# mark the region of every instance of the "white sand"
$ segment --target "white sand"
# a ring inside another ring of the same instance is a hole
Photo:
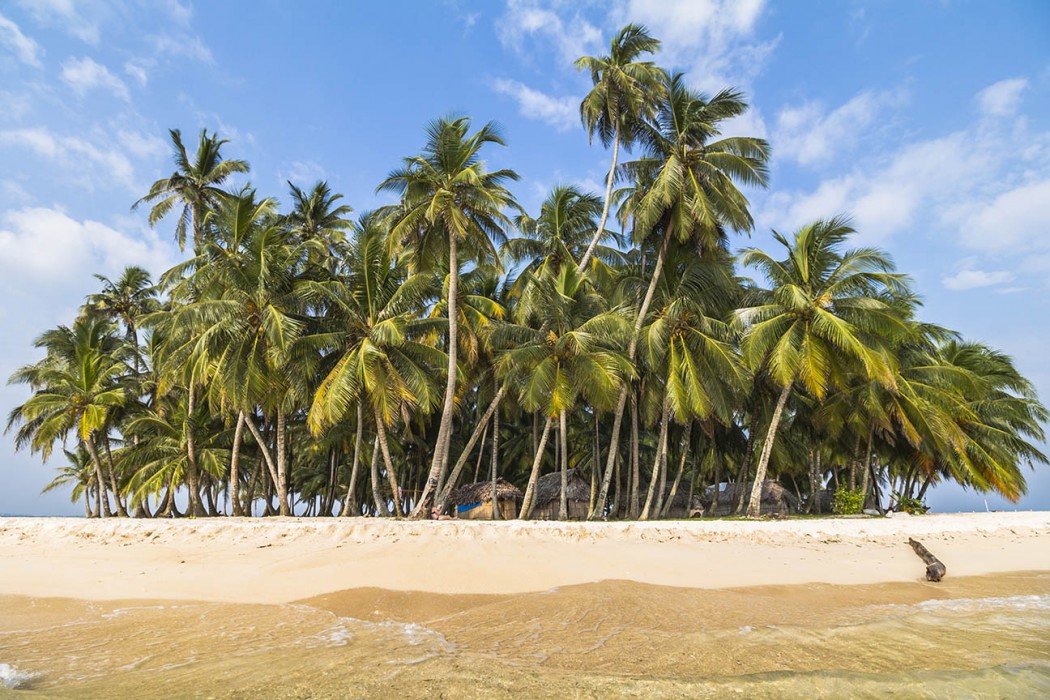
[[[367,587],[447,593],[512,593],[546,590],[556,586],[612,579],[683,587],[718,588],[776,584],[909,582],[922,580],[925,566],[906,543],[909,536],[920,540],[947,565],[948,577],[1024,571],[1050,571],[1050,512],[1016,512],[859,519],[589,523],[432,521],[414,522],[371,519],[310,519],[90,520],[66,518],[0,518],[0,594],[70,597],[100,600],[161,599],[281,603],[345,589]]]

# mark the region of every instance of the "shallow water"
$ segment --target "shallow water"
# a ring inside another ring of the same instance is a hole
[[[285,605],[241,605],[153,601],[105,602],[0,596],[0,698],[110,698],[114,697],[291,698],[463,697],[872,698],[1041,698],[1050,697],[1050,575],[1018,574],[923,583],[862,586],[788,586],[712,591],[608,581],[511,596],[473,595],[454,596],[358,589]]]

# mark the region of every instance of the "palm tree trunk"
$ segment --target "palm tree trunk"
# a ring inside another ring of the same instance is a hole
[[[646,315],[653,298],[657,284],[661,275],[668,246],[673,230],[673,225],[668,225],[661,245],[651,281],[637,315],[632,336],[628,348],[628,360],[633,363],[636,358],[638,337]],[[613,424],[609,456],[595,510],[590,516],[595,518],[595,513],[603,512],[607,498],[612,476],[614,458],[619,446],[619,435],[625,407],[628,388],[628,382],[625,381],[621,389]]]
[[[591,483],[588,514],[592,513],[595,507],[597,498],[598,486],[597,476],[601,459],[600,443],[599,426],[598,422],[597,409],[594,409],[593,415],[594,421],[594,431],[593,452],[591,468]]]
[[[669,401],[665,398],[663,405],[660,427],[659,440],[645,503],[639,519],[648,520],[653,509],[658,481],[664,470],[666,455],[668,435],[669,412],[670,408]]]
[[[531,513],[535,490],[539,475],[540,467],[553,419],[548,416],[545,423],[541,438],[534,456],[534,460],[526,490],[523,498],[522,505],[518,518],[523,520],[528,519]]]
[[[500,502],[497,496],[497,485],[499,458],[499,431],[500,427],[498,403],[492,415],[493,428],[492,433],[493,437],[492,441],[491,458],[491,483],[493,503],[491,519],[496,520],[502,519],[501,506]],[[501,396],[503,390],[501,386],[497,392],[497,396]]]
[[[439,512],[443,512],[450,496],[471,453],[480,436],[484,433],[490,419],[498,409],[499,404],[505,393],[505,388],[501,386],[472,434],[439,495],[435,500],[435,504]]]
[[[377,436],[381,450],[385,468],[387,472],[388,479],[391,489],[394,506],[395,515],[400,518],[404,515],[401,504],[401,495],[394,468],[390,455],[386,432],[385,423],[379,409],[375,408],[375,418],[377,422]]]
[[[874,426],[869,426],[869,432],[865,456],[865,460],[861,469],[860,480],[860,487],[863,493],[862,508],[869,508],[870,485],[871,487],[870,474],[870,469],[873,446]]]
[[[246,424],[256,441],[269,472],[270,477],[273,483],[278,483],[278,473],[272,456],[267,443],[252,419],[246,416]]]
[[[288,470],[286,448],[286,417],[284,411],[279,409],[277,413],[277,473],[278,479],[276,483],[280,516],[291,516],[292,512],[288,498]]]
[[[631,486],[629,496],[629,503],[628,514],[631,519],[637,519],[641,513],[640,490],[641,473],[640,468],[639,392],[635,392],[631,401],[630,455],[631,463]]]
[[[449,232],[449,282],[448,305],[448,336],[449,342],[447,382],[440,426],[430,469],[425,487],[411,515],[415,519],[428,519],[441,474],[447,466],[457,378],[458,332],[458,264],[456,236],[454,232]]]
[[[102,464],[92,437],[90,434],[84,441],[84,443],[95,466],[96,476],[98,487],[97,491],[100,497],[101,511],[104,517],[112,517],[103,471]]]
[[[474,475],[471,483],[478,483],[480,480],[480,467],[483,460],[489,429],[489,422],[487,421],[480,424],[484,426],[476,460]]]
[[[559,520],[568,520],[567,486],[568,484],[567,475],[568,455],[567,422],[566,412],[564,409],[560,412],[559,421],[559,428],[561,448],[560,496],[559,505]]]
[[[116,482],[114,464],[108,435],[103,435],[103,444],[106,455],[106,463],[110,486],[113,494],[117,513],[120,517],[128,517],[128,513],[120,495],[120,491]]]
[[[661,517],[666,518],[671,510],[672,504],[677,494],[683,474],[689,450],[691,437],[692,421],[690,420],[686,428],[683,448],[677,473],[670,491],[660,512]],[[719,462],[718,453],[714,451],[713,459],[715,464],[715,471],[717,476]],[[686,517],[692,502],[691,496],[687,501]]]
[[[382,517],[389,514],[389,510],[386,505],[381,495],[380,490],[379,462],[380,456],[380,445],[378,431],[374,444],[371,464],[370,469],[370,474],[373,499],[376,509],[376,517]]]
[[[744,508],[745,498],[745,492],[744,487],[750,474],[750,465],[753,458],[754,444],[754,439],[756,432],[759,413],[756,406],[751,412],[749,420],[748,437],[746,442],[744,458],[741,465],[736,481],[734,485],[735,489],[736,503],[732,510],[733,513],[742,513]],[[757,396],[755,400],[757,403]]]
[[[747,512],[748,517],[758,517],[761,512],[761,498],[769,460],[778,425],[794,381],[789,381],[782,390],[775,409],[764,443],[749,501]]]
[[[810,479],[811,490],[809,502],[807,505],[807,513],[814,514],[819,514],[821,511],[820,503],[821,479],[820,469],[821,457],[820,447],[813,449],[810,460],[810,471],[809,475]]]
[[[578,266],[577,273],[583,273],[604,231],[610,209],[612,192],[620,142],[620,126],[618,120],[614,127],[613,152],[611,165],[607,176],[605,196],[601,218],[594,236]]]
[[[354,445],[352,466],[351,471],[350,480],[340,514],[341,516],[358,515],[360,511],[354,495],[354,489],[358,475],[360,459],[360,448],[363,437],[363,407],[360,401],[358,401],[357,408],[357,422]]]
[[[187,463],[186,476],[189,499],[187,514],[192,517],[196,517],[204,515],[200,492],[199,470],[197,464],[195,439],[193,427],[193,415],[196,409],[196,393],[192,383],[187,388],[187,413],[186,436]]]
[[[239,498],[240,492],[239,475],[239,467],[240,449],[242,442],[245,419],[245,415],[243,411],[239,411],[233,441],[230,466],[229,488],[232,512],[233,516],[238,517],[243,515]]]

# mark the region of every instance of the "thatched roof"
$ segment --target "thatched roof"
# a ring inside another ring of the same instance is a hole
[[[767,480],[763,482],[761,499],[762,503],[777,504],[784,503],[791,508],[797,509],[799,504],[797,497],[774,480]],[[718,505],[731,505],[735,503],[739,495],[736,484],[727,484],[725,489],[720,491],[718,497]],[[754,482],[747,482],[743,485],[745,490],[745,498],[749,496]],[[712,493],[708,490],[705,500],[710,501]]]
[[[534,507],[541,508],[550,503],[559,501],[561,490],[561,474],[559,470],[541,477],[537,480],[536,493],[534,499]],[[590,503],[590,483],[578,469],[568,469],[567,474],[567,488],[566,493],[568,501],[584,501]]]
[[[449,497],[450,502],[455,505],[466,505],[486,502],[492,500],[492,483],[490,479],[480,482],[464,485],[452,491]],[[496,485],[497,498],[501,500],[515,499],[519,501],[523,499],[523,493],[512,484],[501,478],[497,478]]]

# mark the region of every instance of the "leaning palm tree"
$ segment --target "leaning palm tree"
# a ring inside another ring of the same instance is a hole
[[[176,170],[170,176],[158,180],[151,186],[150,191],[133,205],[150,204],[149,223],[153,226],[175,208],[182,206],[176,227],[176,239],[182,251],[185,247],[188,229],[192,229],[194,250],[199,250],[204,242],[205,235],[204,220],[206,212],[216,206],[226,193],[220,188],[233,174],[247,172],[249,168],[248,163],[242,160],[224,160],[221,155],[221,147],[228,142],[214,134],[209,135],[206,129],[201,131],[196,154],[191,162],[178,129],[171,129],[170,133]]]
[[[773,285],[760,304],[737,310],[737,320],[744,332],[740,347],[745,363],[757,374],[763,371],[780,391],[763,445],[747,510],[751,517],[759,515],[762,489],[778,425],[793,387],[799,383],[817,402],[823,399],[834,378],[858,368],[865,376],[893,386],[893,379],[884,346],[908,330],[894,306],[883,300],[885,292],[906,292],[907,278],[893,272],[892,262],[881,250],[870,248],[841,250],[853,230],[845,218],[816,221],[800,228],[790,241],[774,231],[774,238],[785,248],[786,258],[779,261],[757,248],[742,251],[743,264],[758,267]]]
[[[661,90],[663,71],[651,62],[638,60],[642,55],[655,53],[660,47],[660,42],[649,35],[645,26],[627,24],[611,41],[609,55],[580,57],[575,63],[578,70],[585,70],[590,73],[594,86],[582,102],[580,108],[581,118],[590,138],[597,133],[604,146],[612,144],[613,152],[611,165],[606,180],[606,190],[599,224],[588,247],[578,261],[578,271],[585,270],[603,234],[610,208],[614,178],[621,144],[628,146],[633,142],[637,126],[655,112],[656,99]]]
[[[628,347],[628,356],[632,363],[636,359],[637,341],[661,277],[671,242],[708,254],[723,245],[727,231],[750,231],[753,225],[748,201],[737,185],[764,186],[767,181],[768,144],[764,140],[750,137],[717,138],[724,122],[745,112],[749,108],[738,91],[725,89],[710,100],[688,89],[681,74],[667,77],[655,123],[640,126],[639,138],[646,148],[646,156],[623,166],[634,177],[635,187],[624,203],[622,214],[634,218],[634,238],[643,249],[651,245],[657,252],[648,287],[635,316],[634,337]],[[596,514],[604,508],[613,471],[627,395],[626,385],[618,401],[612,431],[612,443],[598,500]]]
[[[479,153],[486,144],[505,145],[498,131],[491,122],[469,137],[470,118],[439,118],[427,127],[427,141],[421,154],[405,159],[402,167],[391,173],[377,189],[401,194],[401,204],[393,210],[394,222],[390,239],[393,249],[408,252],[415,270],[438,268],[443,258],[448,266],[448,372],[441,419],[427,482],[411,516],[416,518],[428,516],[442,472],[447,468],[457,383],[458,309],[458,277],[461,260],[481,262],[498,258],[493,241],[501,241],[510,222],[504,210],[518,207],[504,183],[518,178],[512,170],[487,171]]]

